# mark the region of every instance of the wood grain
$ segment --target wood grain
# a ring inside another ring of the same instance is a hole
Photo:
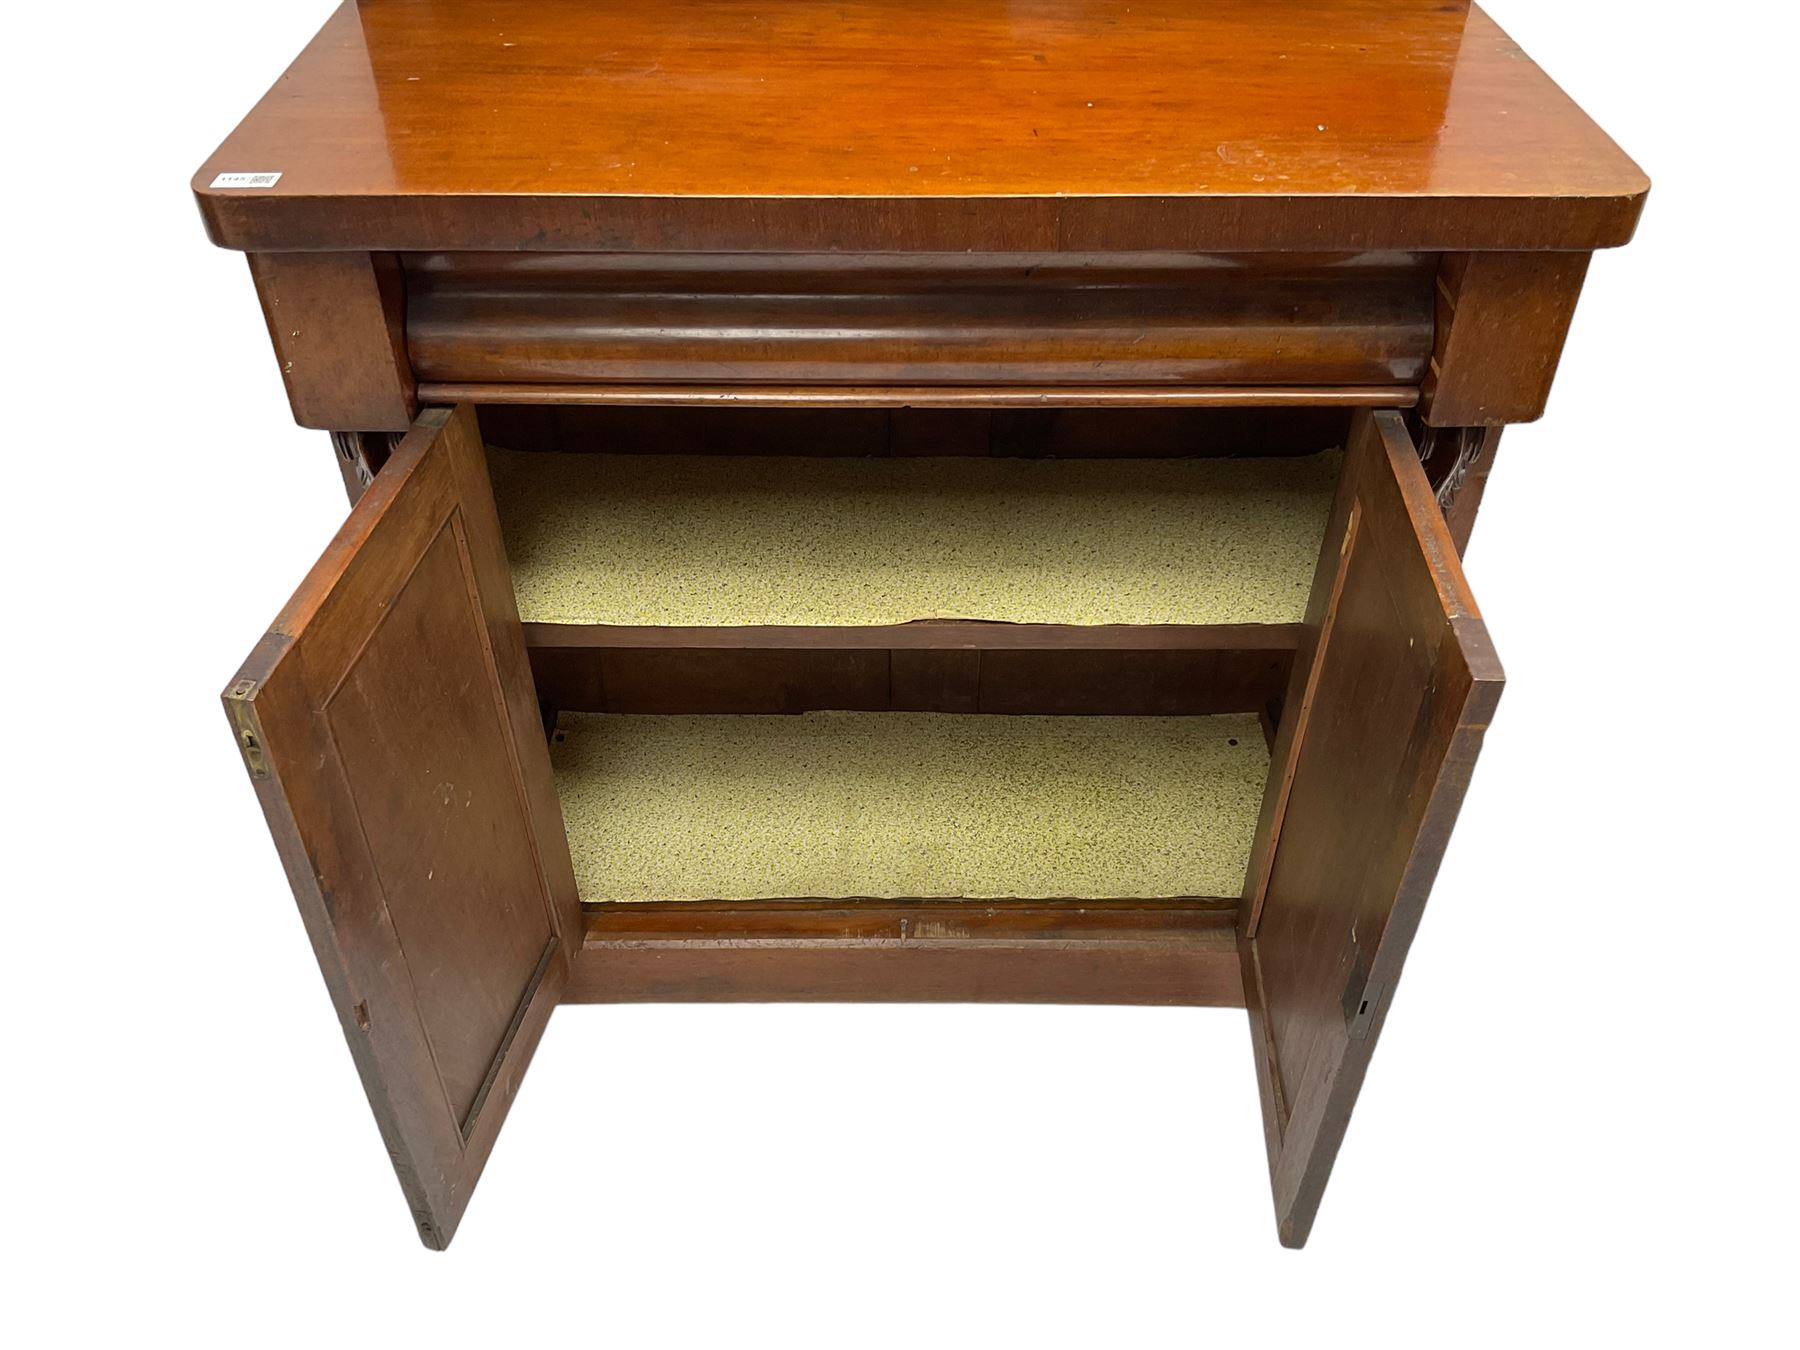
[[[1240,386],[1067,384],[1034,386],[1002,385],[752,385],[701,383],[679,384],[561,384],[428,381],[420,384],[417,394],[422,402],[495,404],[753,408],[1053,409],[1057,408],[1210,409],[1412,407],[1419,398],[1413,386]]]
[[[1436,342],[1419,400],[1424,421],[1435,426],[1490,426],[1536,420],[1543,412],[1590,261],[1590,254],[1578,253],[1497,253],[1446,255],[1437,282]]]
[[[977,384],[1417,385],[1432,347],[1434,255],[1368,254],[1322,259],[1301,255],[1037,255],[767,256],[575,255],[515,253],[411,255],[406,258],[408,351],[418,377],[432,383],[705,383],[870,385]]]
[[[563,997],[566,1002],[738,1002],[742,1001],[1102,1003],[1242,1007],[1243,997],[1230,901],[1106,902],[799,901],[603,906],[587,910],[585,940]]]
[[[1452,0],[1214,0],[1047,0],[1026,6],[1001,0],[497,0],[478,6],[395,0],[343,7],[193,179],[213,240],[236,249],[683,251],[1590,249],[1627,241],[1648,187],[1642,172],[1480,10]],[[212,189],[220,171],[281,171],[270,189]]]
[[[1399,417],[1377,412],[1353,443],[1346,469],[1350,511],[1359,521],[1343,561],[1331,641],[1321,656],[1255,935],[1244,939],[1244,976],[1265,1110],[1265,1126],[1279,1229],[1284,1245],[1301,1246],[1307,1237],[1504,680],[1436,503]]]
[[[296,423],[316,429],[359,432],[405,432],[419,404],[404,344],[401,277],[391,256],[349,251],[345,253],[250,254],[249,264]]]
[[[397,451],[227,690],[224,700],[370,1101],[424,1243],[441,1248],[452,1236],[563,983],[581,935],[574,880],[473,414],[429,412]]]

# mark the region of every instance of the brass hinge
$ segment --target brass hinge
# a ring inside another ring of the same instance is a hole
[[[245,679],[238,682],[226,692],[224,701],[236,732],[239,748],[250,777],[255,781],[271,776],[265,741],[253,700],[259,685],[255,679]]]

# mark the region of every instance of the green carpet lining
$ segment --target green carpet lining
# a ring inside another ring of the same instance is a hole
[[[1235,897],[1241,889],[1270,761],[1256,717],[1061,717],[823,712],[794,716],[680,716],[564,714],[551,749],[581,896],[584,902],[780,898],[1084,898]]]
[[[528,622],[630,625],[880,625],[935,618],[1086,625],[1291,623],[1302,621],[1340,458],[1336,451],[1291,459],[1022,460],[997,458],[841,458],[556,454],[495,450],[489,453],[522,618]]]

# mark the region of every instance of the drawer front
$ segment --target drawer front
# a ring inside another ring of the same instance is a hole
[[[442,384],[722,383],[820,385],[1152,385],[1413,386],[1423,378],[1433,344],[1435,255],[1395,253],[1324,257],[1285,255],[792,255],[572,255],[522,254],[406,254],[406,342],[416,378]]]

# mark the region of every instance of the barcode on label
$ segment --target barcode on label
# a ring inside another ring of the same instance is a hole
[[[233,188],[265,188],[274,186],[282,175],[280,171],[274,172],[223,172],[218,174],[210,185],[212,189]]]

